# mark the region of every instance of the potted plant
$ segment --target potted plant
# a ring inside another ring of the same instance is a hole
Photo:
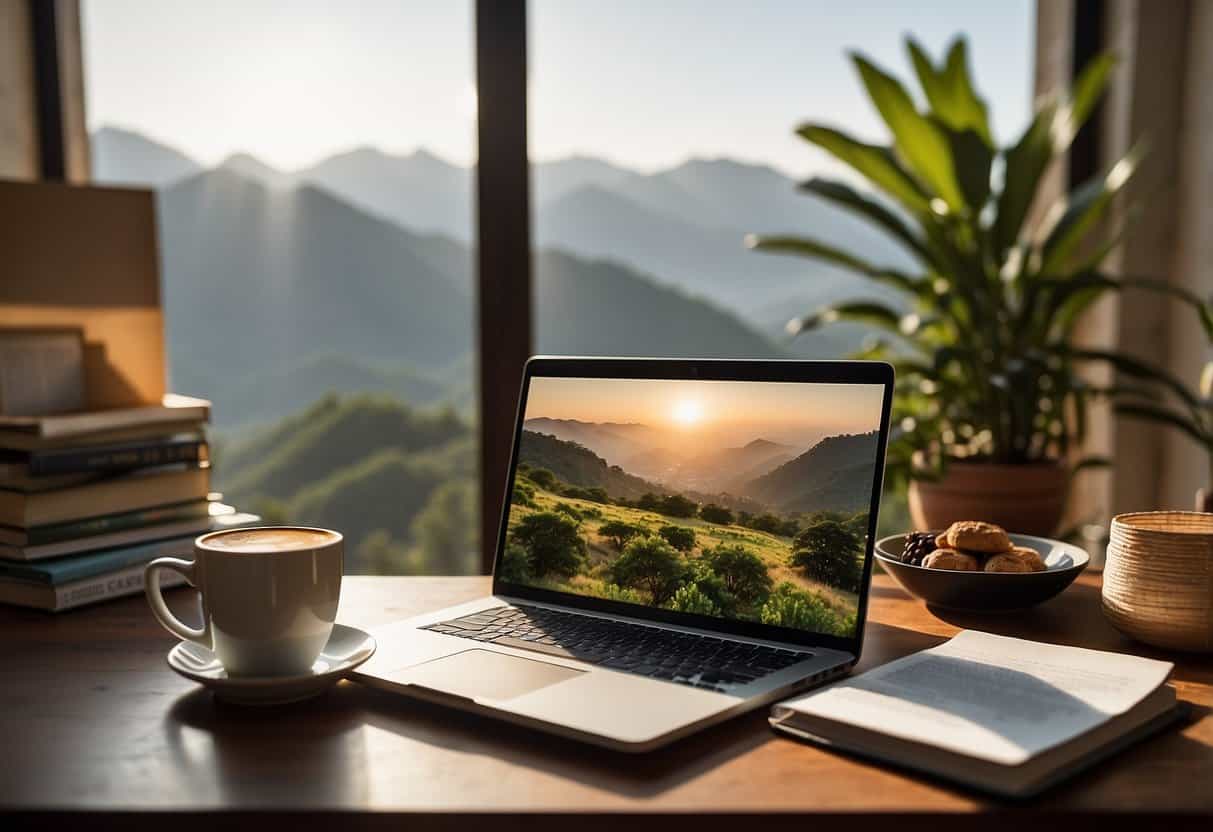
[[[859,321],[881,330],[883,336],[864,350],[861,357],[889,360],[897,370],[889,473],[908,478],[912,521],[919,528],[941,528],[958,519],[987,519],[1023,533],[1053,534],[1063,512],[1068,483],[1076,467],[1070,455],[1085,435],[1087,407],[1092,398],[1112,391],[1094,389],[1078,372],[1083,362],[1106,362],[1127,373],[1149,370],[1121,354],[1082,349],[1074,342],[1075,327],[1083,312],[1104,294],[1131,286],[1166,292],[1197,308],[1206,329],[1213,333],[1213,315],[1201,300],[1163,282],[1113,277],[1098,270],[1118,238],[1092,238],[1104,226],[1111,203],[1136,168],[1141,153],[1136,149],[1053,205],[1037,224],[1027,221],[1047,170],[1065,151],[1102,94],[1114,62],[1107,54],[1090,61],[1070,89],[1039,102],[1029,126],[1011,146],[999,147],[991,135],[986,105],[972,84],[965,40],[957,38],[939,65],[911,38],[906,43],[926,108],[921,110],[902,83],[857,53],[851,56],[864,88],[893,138],[889,146],[867,144],[825,124],[806,123],[795,132],[859,173],[872,188],[871,194],[834,180],[813,177],[802,189],[857,215],[901,245],[915,262],[912,270],[893,269],[820,239],[797,236],[751,236],[746,242],[758,251],[803,256],[835,264],[894,290],[901,303],[858,300],[834,304],[788,324],[792,335],[837,321]]]

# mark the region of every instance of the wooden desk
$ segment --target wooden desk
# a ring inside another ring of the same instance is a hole
[[[1179,696],[1195,705],[1194,722],[1135,748],[1027,806],[1001,806],[974,795],[778,738],[765,725],[765,713],[750,714],[644,758],[613,754],[345,683],[317,700],[265,711],[217,704],[209,694],[169,671],[164,656],[175,640],[154,623],[141,597],[57,616],[0,608],[0,745],[6,757],[0,782],[0,807],[23,812],[2,822],[4,827],[58,821],[79,828],[228,829],[267,826],[266,812],[325,812],[281,817],[309,827],[410,829],[461,826],[526,828],[618,829],[623,820],[613,813],[641,813],[666,826],[675,814],[775,812],[761,823],[812,830],[877,825],[895,829],[1021,827],[1044,815],[1071,828],[1107,829],[1107,811],[1166,813],[1168,825],[1208,829],[1213,813],[1213,659],[1174,656]],[[876,579],[862,669],[936,643],[965,626],[1076,645],[1160,655],[1118,636],[1099,613],[1099,576],[1085,576],[1058,599],[1020,616],[937,618],[881,576]],[[473,598],[488,588],[485,578],[361,578],[347,578],[340,620],[365,627]],[[734,829],[745,820],[699,817],[694,826]],[[221,826],[196,814],[224,809]],[[561,816],[569,811],[598,814],[577,820]],[[189,592],[175,592],[175,606],[187,604]],[[921,813],[908,818],[882,816],[889,812]],[[85,818],[63,813],[101,813]]]

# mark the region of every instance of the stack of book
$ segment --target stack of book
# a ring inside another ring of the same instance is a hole
[[[208,451],[204,430],[209,417],[208,401],[168,395],[163,405],[33,417],[0,416],[0,602],[57,611],[142,591],[143,566],[153,558],[169,554],[188,556],[194,537],[209,530],[253,524],[259,519],[223,504],[210,490]],[[162,572],[165,582],[180,577]]]

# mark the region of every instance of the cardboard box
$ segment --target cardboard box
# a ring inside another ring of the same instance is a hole
[[[0,328],[78,328],[83,334],[83,360],[87,410],[160,403],[166,391],[164,320],[161,306],[154,194],[151,190],[0,181]]]

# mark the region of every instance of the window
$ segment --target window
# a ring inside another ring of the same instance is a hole
[[[909,32],[937,56],[958,33],[968,38],[971,60],[1000,141],[1009,142],[1025,127],[1031,109],[1035,5],[1028,0],[1002,4],[862,2],[760,2],[741,5],[630,1],[611,3],[534,0],[530,6],[531,104],[529,137],[533,188],[536,335],[541,353],[837,358],[858,350],[870,333],[857,324],[839,325],[789,339],[784,329],[789,320],[836,300],[891,297],[849,273],[809,261],[754,253],[742,244],[746,233],[808,232],[892,267],[904,265],[908,255],[853,216],[796,190],[796,183],[812,176],[848,177],[848,170],[792,133],[805,121],[831,123],[866,141],[887,143],[885,128],[867,100],[845,52],[855,49],[902,77],[912,74],[903,41]],[[896,498],[881,516],[885,528],[904,528],[908,523]]]
[[[475,120],[470,3],[385,2],[352,6],[318,2],[209,3],[89,1],[83,7],[88,112],[96,182],[153,186],[158,194],[163,291],[172,388],[214,401],[215,486],[232,502],[274,521],[335,527],[347,534],[347,572],[461,573],[479,570],[471,238]]]

